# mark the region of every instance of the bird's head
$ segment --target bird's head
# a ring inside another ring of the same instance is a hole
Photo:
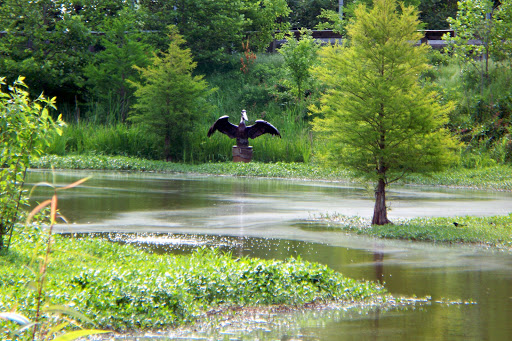
[[[248,121],[248,116],[247,118],[246,110],[242,110],[241,115],[241,121]]]

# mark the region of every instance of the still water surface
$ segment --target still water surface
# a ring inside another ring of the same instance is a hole
[[[336,213],[371,217],[373,201],[364,189],[340,183],[228,177],[188,176],[182,175],[99,172],[52,172],[34,171],[29,174],[29,183],[44,181],[65,185],[92,173],[93,178],[80,187],[59,193],[59,208],[73,224],[60,226],[62,232],[97,232],[128,233],[124,238],[159,252],[187,253],[199,246],[216,246],[236,254],[279,259],[300,255],[303,259],[323,263],[350,277],[384,282],[390,293],[397,296],[431,296],[430,303],[406,308],[383,311],[375,309],[361,313],[351,310],[346,311],[306,312],[279,316],[258,328],[247,338],[319,340],[512,340],[512,253],[475,246],[456,246],[381,240],[349,235],[310,221],[315,215]],[[391,219],[425,216],[496,215],[512,213],[512,193],[425,187],[401,187],[390,190]],[[35,201],[45,198],[50,194],[40,187],[35,193]],[[223,337],[241,337],[237,333]],[[152,233],[135,236],[130,233]]]

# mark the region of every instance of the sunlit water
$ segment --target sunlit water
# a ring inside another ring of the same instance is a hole
[[[248,339],[357,340],[512,340],[512,254],[507,251],[492,250],[477,246],[444,245],[382,240],[348,235],[310,220],[318,215],[335,213],[371,217],[373,201],[366,190],[340,183],[244,178],[129,173],[83,172],[30,172],[29,183],[45,181],[63,185],[92,174],[93,178],[80,187],[59,193],[59,208],[72,224],[60,226],[60,232],[84,233],[95,232],[113,240],[132,243],[156,252],[188,253],[201,246],[214,246],[241,255],[280,259],[299,255],[304,259],[326,264],[349,277],[382,281],[394,296],[432,297],[428,303],[397,309],[386,309],[310,311],[272,316],[253,316],[253,325],[220,322],[211,331],[180,335],[185,338],[240,338],[249,333]],[[390,188],[391,219],[425,216],[496,215],[511,213],[512,193],[418,187]],[[47,197],[50,192],[40,187],[34,192],[36,201]]]

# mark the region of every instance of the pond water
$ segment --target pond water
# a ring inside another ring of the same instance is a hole
[[[58,226],[61,232],[84,233],[103,233],[111,239],[137,243],[156,252],[187,253],[201,246],[214,246],[241,255],[280,259],[300,255],[303,259],[325,264],[349,277],[383,282],[390,293],[396,296],[432,297],[427,303],[394,309],[385,309],[309,311],[254,319],[255,328],[240,327],[252,332],[244,339],[356,340],[409,340],[413,339],[474,340],[512,340],[512,253],[478,246],[442,245],[373,239],[339,232],[325,224],[310,221],[322,214],[341,214],[371,217],[374,202],[366,190],[342,183],[229,177],[218,177],[141,173],[83,172],[60,171],[56,172],[34,171],[29,174],[29,184],[45,181],[63,185],[92,174],[92,178],[82,186],[59,193],[59,208],[72,224]],[[427,216],[497,215],[511,213],[512,193],[442,188],[414,187],[392,187],[389,192],[391,219]],[[236,339],[244,338],[244,332],[233,327],[220,330],[219,338]],[[41,187],[34,192],[34,200],[47,199],[49,192]],[[211,334],[193,335],[209,339]]]

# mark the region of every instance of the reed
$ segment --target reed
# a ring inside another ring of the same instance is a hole
[[[59,155],[78,154],[120,155],[153,159],[159,158],[160,152],[157,136],[144,130],[139,126],[129,126],[124,124],[108,125],[100,125],[89,123],[83,124],[70,124],[64,129],[61,136],[54,134],[51,140],[50,147],[45,151],[49,154]]]

